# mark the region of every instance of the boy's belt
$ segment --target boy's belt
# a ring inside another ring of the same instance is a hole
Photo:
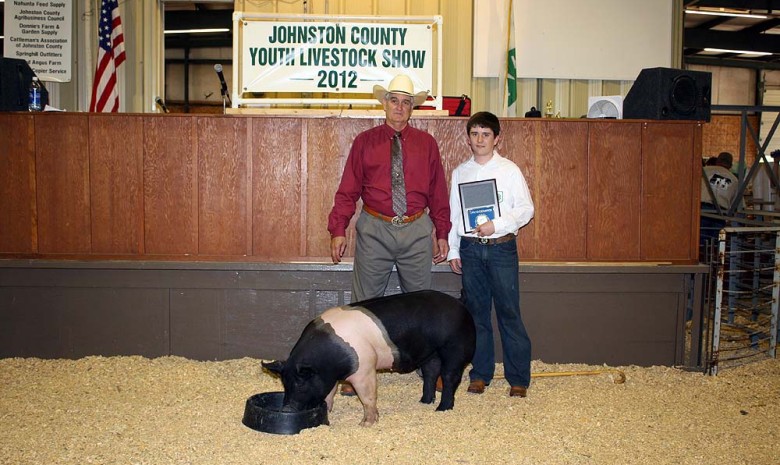
[[[467,241],[481,244],[486,245],[495,245],[510,241],[515,240],[516,236],[510,233],[500,237],[496,238],[475,237],[465,236],[461,236],[462,239]]]
[[[399,216],[391,217],[380,213],[364,205],[363,210],[370,215],[397,226],[404,224],[410,223],[420,218],[424,213],[424,209],[417,212],[410,216]]]

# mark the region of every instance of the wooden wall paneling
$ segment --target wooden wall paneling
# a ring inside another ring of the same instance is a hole
[[[330,235],[327,229],[328,216],[333,206],[335,193],[338,188],[352,143],[358,134],[379,124],[383,124],[383,120],[377,119],[308,119],[307,144],[308,149],[307,210],[306,232],[308,239],[306,256],[330,261]],[[354,257],[355,237],[354,226],[363,203],[359,200],[356,206],[356,213],[351,220],[346,232],[347,236],[347,250],[344,257]]]
[[[92,252],[102,254],[143,254],[143,118],[123,115],[101,115],[90,119],[89,124],[90,203],[91,213]]]
[[[502,120],[498,151],[503,156],[515,162],[520,169],[528,185],[536,212],[541,201],[542,193],[536,184],[537,178],[537,143],[538,135],[541,125],[541,121],[531,120]],[[538,213],[535,213],[535,218],[527,225],[518,231],[518,253],[520,261],[538,258],[539,248],[537,233]]]
[[[471,157],[471,152],[469,148],[466,130],[466,125],[469,118],[462,118],[458,117],[449,119],[430,119],[424,129],[432,135],[437,140],[448,187],[452,185],[450,183],[452,172],[457,166]]]
[[[309,125],[305,122],[301,125],[300,138],[301,147],[300,170],[300,182],[299,186],[300,192],[300,205],[299,212],[300,222],[299,249],[302,256],[308,256],[308,227],[309,209],[308,211],[309,201],[309,196],[308,183],[309,179],[308,168],[308,133]]]
[[[91,241],[89,179],[88,116],[84,114],[70,114],[64,115],[43,114],[35,116],[36,173],[38,215],[39,253],[51,253],[86,254],[91,253]]]
[[[466,128],[467,118],[454,118],[450,119],[430,119],[425,130],[431,134],[437,141],[439,149],[448,190],[452,188],[451,181],[452,171],[461,163],[470,157],[471,153],[466,141]],[[433,239],[435,240],[435,228]]]
[[[145,250],[147,254],[197,254],[197,162],[197,151],[193,150],[194,141],[192,131],[194,117],[174,117],[161,115],[156,117],[145,117],[144,138],[146,142],[144,152],[144,192]]]
[[[246,118],[216,117],[199,117],[197,121],[198,153],[198,254],[228,256],[246,254],[247,228],[247,158],[246,147],[248,138]]]
[[[695,154],[702,153],[703,141],[703,129],[704,123],[699,122],[693,129],[694,134],[693,139],[693,146],[692,153],[690,157],[691,169],[691,184],[692,188],[690,200],[692,222],[690,230],[690,263],[698,263],[699,239],[701,206],[700,201],[700,187],[702,180],[702,176],[703,166],[700,159]]]
[[[252,156],[253,199],[253,256],[280,260],[287,259],[294,259],[302,255],[300,248],[300,188],[301,182],[300,161],[303,155],[301,151],[301,132],[304,121],[298,118],[253,117],[251,134],[253,151]]]
[[[695,125],[671,123],[642,124],[642,196],[641,219],[641,259],[651,261],[672,261],[695,262],[698,256],[698,251],[691,248],[691,235],[694,213],[691,206],[691,196],[696,195],[692,190],[700,185],[694,182],[692,170],[693,133]]]
[[[0,114],[0,140],[6,141],[0,154],[0,253],[37,253],[36,181],[34,122],[33,116],[19,117],[8,114]]]
[[[640,188],[641,172],[641,125],[637,123],[627,124],[620,122],[591,122],[589,126],[588,191],[587,256],[588,260],[638,260],[640,256],[640,216],[641,194]]]
[[[587,146],[588,124],[584,122],[544,121],[541,125],[539,140],[540,149],[535,171],[538,196],[535,203],[538,251],[537,258],[544,260],[585,260],[586,254],[587,180]]]
[[[228,260],[245,255],[259,261],[330,261],[327,219],[351,144],[358,133],[384,122],[381,118],[312,118],[253,116],[98,115],[97,114],[0,114],[0,144],[6,148],[0,155],[0,253],[6,256],[67,254],[94,260],[96,255],[124,255],[130,258]],[[539,261],[623,260],[693,262],[697,259],[699,158],[696,154],[703,146],[702,124],[684,121],[650,122],[525,119],[504,119],[499,153],[516,162],[527,178],[537,210],[534,220],[519,232],[520,260]],[[412,124],[431,133],[438,140],[447,179],[455,166],[470,155],[465,142],[465,118],[422,118],[412,119]],[[636,240],[613,241],[616,234],[632,235],[633,208],[619,205],[640,188],[639,259],[635,258]],[[641,126],[641,177],[632,186],[627,172],[636,169],[636,140],[628,128]],[[348,256],[354,256],[354,217],[347,231]],[[110,141],[109,134],[122,134],[117,142]],[[589,142],[589,127],[595,128]]]
[[[245,176],[246,178],[246,194],[247,203],[246,207],[245,224],[246,233],[245,250],[246,255],[251,256],[253,252],[253,246],[254,234],[253,229],[254,213],[254,201],[253,188],[254,184],[253,173],[253,156],[254,148],[252,135],[254,118],[246,118],[246,133],[245,158],[247,163]]]

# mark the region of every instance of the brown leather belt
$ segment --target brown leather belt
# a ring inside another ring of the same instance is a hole
[[[495,245],[510,241],[515,240],[516,236],[510,233],[500,237],[496,238],[473,237],[467,236],[461,236],[461,239],[471,242],[477,243],[485,245]]]
[[[424,213],[424,209],[417,212],[410,216],[399,216],[391,217],[380,213],[364,205],[363,210],[370,215],[397,226],[404,224],[410,223],[420,218]]]

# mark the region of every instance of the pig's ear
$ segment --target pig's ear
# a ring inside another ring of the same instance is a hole
[[[308,365],[299,365],[297,371],[300,377],[304,379],[308,379],[310,378],[318,372],[315,369]]]
[[[285,361],[280,361],[276,361],[268,362],[261,362],[262,367],[273,374],[280,375],[285,365]]]

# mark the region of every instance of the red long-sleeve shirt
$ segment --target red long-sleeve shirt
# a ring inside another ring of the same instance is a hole
[[[386,123],[358,134],[352,145],[328,220],[328,230],[332,236],[345,236],[345,231],[355,211],[358,198],[362,198],[364,205],[387,216],[395,216],[392,206],[391,181],[391,146],[395,131]],[[435,227],[437,239],[446,239],[451,226],[447,184],[437,143],[433,137],[426,132],[407,125],[401,132],[402,146],[404,157],[404,179],[406,188],[407,208],[406,215],[411,215],[427,207]]]

